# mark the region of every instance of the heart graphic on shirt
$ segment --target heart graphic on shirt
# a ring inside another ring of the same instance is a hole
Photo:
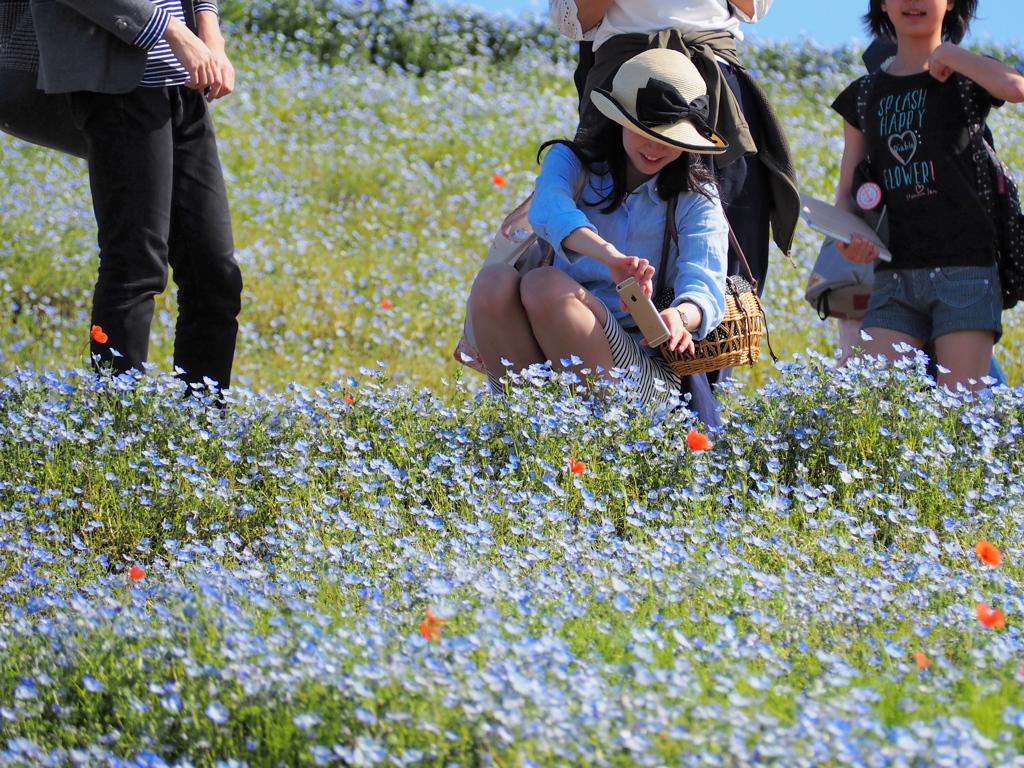
[[[902,134],[890,136],[888,142],[889,148],[894,157],[902,164],[905,165],[909,163],[916,152],[917,144],[916,134],[912,131],[907,131]]]

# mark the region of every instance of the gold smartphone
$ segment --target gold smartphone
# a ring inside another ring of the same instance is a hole
[[[644,338],[652,348],[657,347],[669,340],[671,335],[663,319],[650,299],[639,288],[634,278],[631,277],[616,286],[616,290],[625,303]]]

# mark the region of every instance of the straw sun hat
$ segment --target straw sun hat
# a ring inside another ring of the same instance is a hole
[[[709,102],[705,83],[696,68],[686,55],[677,51],[661,48],[646,51],[626,61],[614,76],[611,92],[595,88],[591,96],[594,106],[608,118],[632,131],[666,145],[704,154],[720,154],[728,148],[727,142],[709,127]]]

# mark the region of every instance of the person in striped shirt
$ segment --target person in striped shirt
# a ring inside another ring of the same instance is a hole
[[[178,310],[173,361],[181,379],[195,386],[211,380],[222,390],[229,387],[241,304],[242,281],[234,250],[230,212],[208,103],[232,93],[235,75],[220,31],[217,0],[30,0],[40,52],[39,86],[49,93],[66,93],[76,123],[85,135],[93,204],[98,227],[99,265],[92,310],[91,353],[94,364],[118,373],[145,369],[156,296],[165,290],[170,271],[177,287]]]

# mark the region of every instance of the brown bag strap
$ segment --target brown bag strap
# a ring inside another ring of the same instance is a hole
[[[675,243],[678,250],[678,231],[676,219],[676,213],[678,201],[678,194],[671,196],[667,202],[665,230],[663,240],[661,266],[655,296],[664,288],[664,275],[671,243]],[[740,262],[744,270],[744,275],[754,288],[756,293],[758,286],[733,229],[726,214],[726,220],[729,231],[730,243],[739,257]]]
[[[664,288],[667,259],[669,254],[671,243],[675,243],[678,251],[678,229],[676,219],[676,213],[678,201],[678,194],[674,194],[667,200],[666,221],[662,249],[662,258],[656,276],[657,281],[654,295],[658,296]],[[729,231],[730,242],[739,257],[742,266],[745,272],[745,276],[753,289],[754,297],[758,296],[757,290],[758,286],[729,220],[726,214],[726,220]],[[761,314],[764,319],[764,334],[769,353],[774,361],[778,361],[771,346],[765,313],[761,307]],[[759,298],[757,304],[760,309]]]
[[[730,242],[736,252],[745,271],[745,276],[753,288],[756,295],[758,286],[757,282],[753,276],[752,272],[746,259],[742,248],[739,243],[731,224],[726,215],[726,220],[729,227]]]

